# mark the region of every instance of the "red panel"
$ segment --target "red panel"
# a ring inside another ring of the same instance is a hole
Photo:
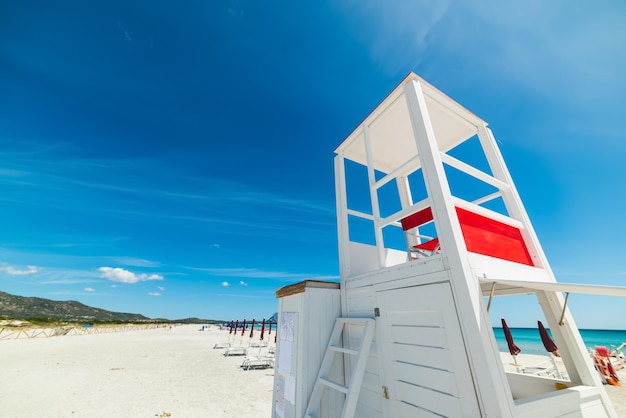
[[[431,251],[435,251],[439,245],[439,241],[438,237],[420,244],[415,245],[414,248],[422,250]]]
[[[430,207],[428,207],[417,212],[402,219],[401,221],[403,232],[422,225],[434,219],[433,218],[432,211]]]
[[[497,221],[457,207],[456,210],[468,251],[497,258],[532,266],[534,265],[520,231],[518,228]]]

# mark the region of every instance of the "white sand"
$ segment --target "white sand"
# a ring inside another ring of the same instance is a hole
[[[242,356],[223,357],[224,350],[212,348],[216,342],[217,330],[201,332],[196,324],[179,327],[101,334],[0,341],[2,372],[0,379],[0,415],[8,417],[156,417],[170,413],[172,418],[191,417],[270,417],[274,369],[244,371],[241,367]],[[221,331],[224,337],[229,333]]]
[[[0,416],[49,418],[60,417],[164,417],[181,418],[185,417],[252,418],[271,416],[272,392],[274,369],[244,371],[240,366],[243,358],[239,356],[223,357],[224,349],[212,349],[217,340],[218,332],[216,328],[201,332],[198,324],[177,327],[113,333],[0,341],[0,359],[2,366],[0,378]],[[626,368],[617,372],[624,386],[620,387],[604,385],[619,416],[626,417]],[[549,361],[546,356],[519,355],[517,363],[532,366]],[[506,370],[514,370],[511,356],[503,353],[502,359]],[[220,341],[226,341],[228,331],[220,331]]]

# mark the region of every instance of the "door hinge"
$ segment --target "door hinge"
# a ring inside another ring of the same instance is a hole
[[[382,395],[384,399],[389,399],[389,394],[388,387],[386,386],[382,386]]]
[[[377,306],[375,309],[374,307],[374,313],[375,317],[380,317],[380,310]]]

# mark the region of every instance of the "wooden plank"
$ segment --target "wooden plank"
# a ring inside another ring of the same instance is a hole
[[[441,418],[442,416],[427,410],[405,402],[398,402],[397,406],[398,410],[398,418]]]
[[[353,338],[348,341],[347,346],[348,347],[352,349],[358,349],[358,347],[360,343],[360,339],[354,338]],[[373,357],[377,357],[378,349],[374,339],[370,348],[369,355]]]
[[[394,344],[391,346],[393,359],[420,365],[428,366],[443,370],[452,371],[452,355],[450,351],[446,349],[431,347],[416,346],[401,344]]]
[[[376,358],[368,357],[365,370],[370,373],[375,374],[379,374],[379,366],[378,359]]]
[[[368,311],[373,315],[372,306],[372,297],[370,288],[361,288],[359,289],[355,289],[349,292],[347,296],[348,297],[348,301],[347,305],[349,310],[355,310]]]
[[[394,373],[394,378],[400,381],[430,389],[453,396],[459,397],[459,393],[454,373],[446,371],[396,361],[393,363]]]
[[[354,416],[360,418],[383,418],[383,413],[379,411],[369,408],[369,406],[361,404],[357,404],[357,408],[356,408]]]
[[[367,409],[371,409],[379,413],[383,412],[382,411],[382,402],[381,387],[379,386],[374,389],[370,389],[363,386],[361,388],[361,392],[359,396],[358,404]],[[355,417],[360,417],[361,415],[355,413]]]
[[[397,343],[431,347],[448,348],[448,343],[446,333],[444,328],[415,327],[395,326],[391,326],[390,331],[392,342]]]
[[[397,393],[390,395],[403,403],[407,403],[427,410],[445,417],[462,417],[464,414],[459,398],[446,394],[418,386],[412,385],[402,381],[398,381],[395,386]]]
[[[440,310],[413,310],[399,311],[395,310],[387,313],[387,317],[389,324],[403,326],[415,326],[438,327],[445,327],[443,316]]]
[[[371,373],[366,370],[363,380],[362,385],[362,390],[366,389],[380,395],[380,389],[382,386],[380,382],[380,378],[378,374]]]

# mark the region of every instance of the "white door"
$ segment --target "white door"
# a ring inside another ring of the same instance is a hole
[[[376,292],[376,305],[381,312],[377,327],[377,339],[381,352],[385,383],[388,388],[389,402],[389,411],[393,417],[480,417],[480,412],[460,329],[459,322],[449,283],[438,283]]]

